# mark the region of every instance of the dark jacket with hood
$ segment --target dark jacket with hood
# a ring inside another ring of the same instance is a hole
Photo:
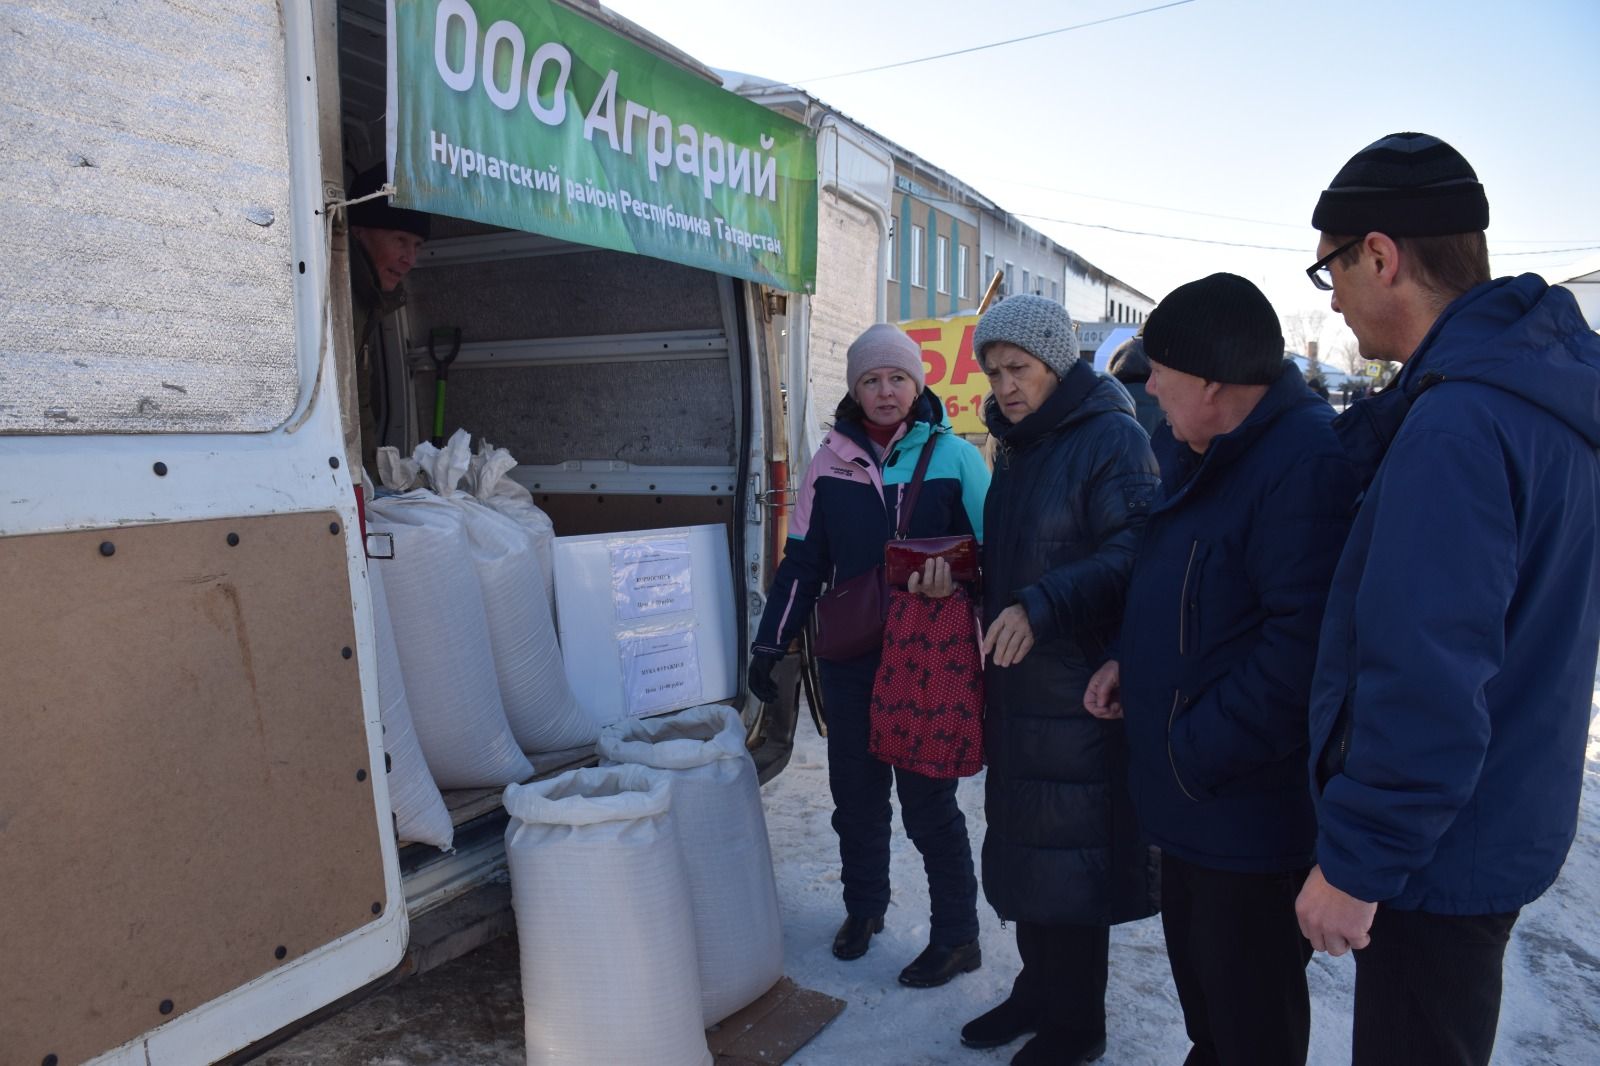
[[[983,539],[983,500],[989,484],[989,470],[975,447],[950,431],[941,401],[925,388],[880,461],[861,423],[841,418],[824,438],[797,491],[784,557],[776,572],[752,651],[780,657],[807,620],[823,585],[843,582],[884,563],[884,544],[895,536],[903,490],[909,483],[923,448],[937,439],[908,530],[909,537],[938,537],[970,534]]]
[[[1203,455],[1174,439],[1169,425],[1160,426],[1153,443],[1163,471],[1162,495],[1145,525],[1118,644],[1123,704],[1132,752],[1131,784],[1141,825],[1150,840],[1168,854],[1206,868],[1262,873],[1306,869],[1313,861],[1315,826],[1307,770],[1307,707],[1327,589],[1348,531],[1359,486],[1357,470],[1332,430],[1333,411],[1289,363],[1239,427],[1213,440]]]
[[[1164,416],[1155,397],[1149,394],[1146,385],[1147,379],[1142,379],[1120,381],[1134,402],[1136,419],[1153,439],[1157,429],[1164,421]]]
[[[1310,751],[1319,778],[1317,859],[1328,882],[1357,898],[1403,909],[1452,914],[1506,913],[1534,900],[1555,880],[1574,837],[1600,632],[1600,339],[1585,323],[1571,294],[1526,274],[1479,285],[1450,304],[1404,367],[1398,387],[1419,391],[1363,498],[1329,596],[1312,696]]]
[[[1119,619],[1141,524],[1159,485],[1157,466],[1124,389],[1077,361],[1038,410],[1013,425],[990,398],[985,407],[986,423],[999,442],[993,482],[985,505],[984,614],[986,628],[1006,607],[1020,602],[1027,612],[1036,643],[1020,663],[1006,668],[986,667],[986,831],[982,855],[984,893],[1001,918],[1045,924],[1113,924],[1154,914],[1158,891],[1152,855],[1141,841],[1127,789],[1127,748],[1123,722],[1093,718],[1082,705],[1086,682],[1103,661]]]

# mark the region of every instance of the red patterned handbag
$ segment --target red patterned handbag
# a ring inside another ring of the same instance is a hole
[[[958,587],[950,597],[935,599],[897,589],[890,590],[882,657],[874,682],[870,708],[869,752],[881,761],[934,778],[957,778],[973,775],[983,767],[982,735],[984,704],[983,666],[976,609],[965,589]]]

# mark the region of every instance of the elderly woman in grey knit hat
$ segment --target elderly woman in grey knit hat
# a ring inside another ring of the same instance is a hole
[[[839,404],[833,427],[810,462],[797,494],[784,556],[777,571],[753,646],[748,678],[749,690],[767,703],[780,697],[772,672],[808,619],[824,584],[836,587],[883,564],[885,543],[895,533],[907,487],[925,449],[933,449],[909,522],[908,537],[982,536],[982,509],[990,473],[976,449],[951,431],[939,399],[926,389],[920,347],[896,327],[882,322],[869,328],[848,348],[849,391]],[[882,931],[890,896],[891,784],[897,788],[904,827],[923,857],[931,905],[928,946],[898,977],[908,987],[934,987],[981,965],[976,910],[977,886],[964,819],[956,803],[956,780],[929,777],[879,761],[869,753],[869,708],[880,648],[853,657],[821,661],[820,679],[828,726],[828,765],[846,916],[833,942],[834,956],[849,961],[865,954],[875,933]],[[949,568],[913,577],[912,592],[931,579],[935,591],[949,592]]]
[[[965,1025],[960,1038],[968,1047],[995,1047],[1036,1032],[1012,1061],[1023,1065],[1086,1063],[1105,1050],[1109,926],[1154,914],[1158,896],[1153,857],[1141,843],[1126,782],[1126,743],[1121,723],[1094,718],[1083,707],[1083,692],[1117,631],[1140,526],[1159,486],[1158,467],[1126,391],[1079,360],[1074,324],[1063,306],[1038,295],[1008,297],[983,315],[973,345],[993,387],[983,415],[998,444],[994,474],[985,506],[983,555],[986,674],[986,832],[982,856],[983,891],[1001,919],[1015,922],[1023,967],[1007,1000]]]

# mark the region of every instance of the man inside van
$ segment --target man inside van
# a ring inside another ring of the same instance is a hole
[[[377,344],[382,319],[406,304],[405,278],[413,267],[430,232],[431,215],[393,206],[385,196],[350,205],[348,212],[351,251],[352,311],[363,467],[376,472],[376,450],[380,442],[372,397],[387,398]],[[358,176],[347,194],[352,201],[376,192],[386,181],[385,165],[381,163]]]
[[[1551,887],[1574,840],[1600,631],[1600,338],[1587,326],[1571,293],[1532,274],[1491,280],[1485,237],[1489,205],[1474,170],[1454,148],[1430,135],[1397,132],[1361,150],[1338,172],[1311,217],[1321,236],[1310,276],[1356,335],[1363,357],[1403,363],[1395,383],[1353,408],[1361,416],[1395,407],[1403,418],[1372,473],[1329,593],[1312,689],[1310,735],[1318,818],[1317,860],[1297,900],[1300,926],[1314,948],[1338,955],[1355,950],[1354,1063],[1473,1066],[1489,1062],[1500,1009],[1504,952],[1519,910]]]

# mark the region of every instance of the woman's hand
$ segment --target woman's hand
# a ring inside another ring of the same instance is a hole
[[[954,583],[950,566],[947,560],[941,557],[932,557],[927,560],[921,573],[914,572],[909,576],[907,586],[909,592],[932,598],[944,598],[950,596],[954,590]]]
[[[1120,663],[1116,660],[1109,660],[1099,668],[1089,681],[1085,691],[1084,705],[1089,714],[1102,719],[1119,719],[1123,717],[1123,707],[1120,701]]]
[[[993,652],[993,664],[998,667],[1008,667],[1022,661],[1034,644],[1034,638],[1025,608],[1019,604],[1014,604],[1002,611],[988,629],[983,641],[982,652],[986,656]]]

